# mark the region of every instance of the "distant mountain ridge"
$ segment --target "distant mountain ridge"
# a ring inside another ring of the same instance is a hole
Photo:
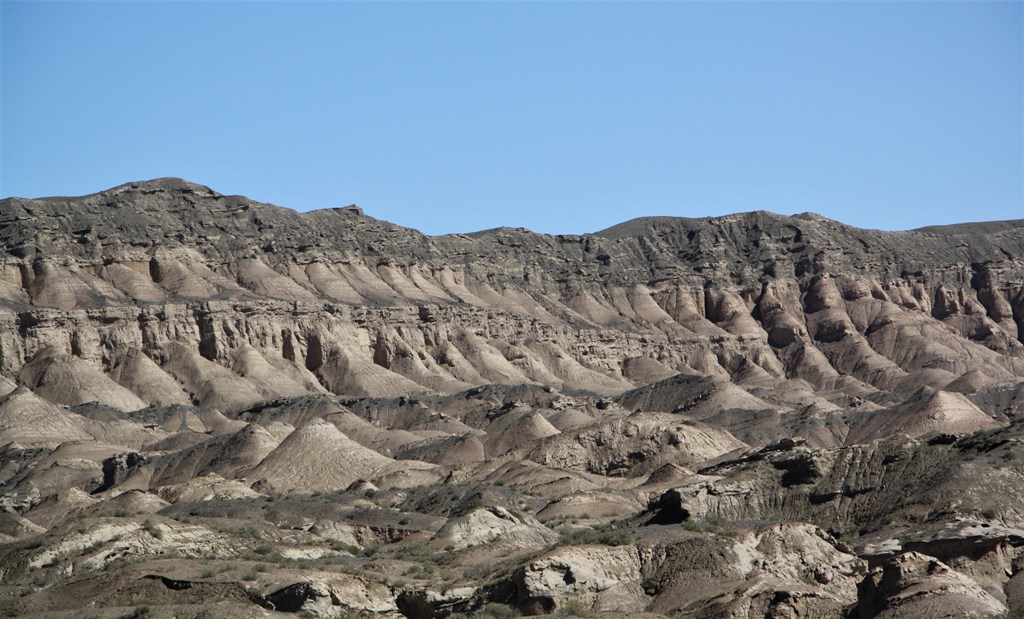
[[[1024,238],[1017,222],[994,222],[902,232],[857,229],[811,213],[788,217],[762,211],[702,219],[658,217],[635,219],[590,235],[544,235],[513,227],[437,238],[369,217],[356,207],[300,212],[214,191],[180,179],[168,178],[127,184],[83,197],[0,200],[0,302],[12,327],[2,339],[2,371],[14,375],[43,347],[93,350],[108,372],[120,356],[108,327],[89,318],[72,333],[51,342],[40,325],[54,316],[45,309],[121,311],[140,350],[160,361],[167,343],[180,342],[210,360],[226,365],[238,346],[266,347],[269,343],[233,318],[247,304],[278,316],[287,302],[316,322],[371,311],[378,317],[361,326],[344,317],[350,337],[317,335],[316,328],[284,338],[279,331],[271,340],[280,355],[345,358],[368,371],[366,384],[432,390],[440,386],[577,377],[579,387],[612,392],[643,383],[643,376],[629,376],[626,359],[647,357],[676,371],[736,375],[756,370],[770,383],[798,377],[823,387],[836,384],[821,369],[879,389],[939,387],[978,367],[1006,379],[1024,369]],[[420,306],[418,332],[440,320],[471,329],[514,346],[519,338],[553,338],[565,361],[534,361],[526,374],[501,346],[481,357],[453,332],[416,335],[375,322]],[[135,315],[152,307],[193,315],[195,332],[147,333]],[[586,357],[586,341],[595,330],[620,342]],[[821,356],[818,368],[804,367],[810,350]],[[319,376],[329,390],[342,388],[333,378]],[[344,338],[367,343],[350,350]],[[457,363],[447,356],[462,349]],[[421,350],[420,338],[435,348]]]
[[[488,277],[518,279],[506,269],[509,261],[552,271],[559,281],[572,281],[574,275],[607,281],[638,282],[674,277],[726,278],[744,286],[769,277],[852,271],[883,278],[929,277],[933,282],[969,284],[957,270],[966,265],[973,271],[995,262],[1018,274],[1024,239],[1018,232],[1024,220],[935,226],[905,233],[857,229],[811,213],[788,217],[762,211],[698,219],[663,217],[638,218],[589,235],[545,235],[518,228],[499,228],[475,233],[429,237],[411,229],[374,219],[357,208],[330,208],[302,213],[236,196],[224,196],[204,186],[172,178],[125,184],[87,197],[30,199],[10,198],[0,201],[0,239],[7,255],[23,260],[62,256],[91,261],[115,261],[129,254],[136,258],[175,246],[189,246],[217,261],[229,261],[247,253],[273,264],[322,259],[387,259],[405,263],[456,264],[479,271],[481,260],[495,267]]]

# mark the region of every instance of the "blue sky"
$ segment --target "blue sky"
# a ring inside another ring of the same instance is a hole
[[[302,210],[358,203],[371,215],[434,234],[510,225],[553,233],[590,232],[641,215],[704,216],[763,209],[785,214],[812,211],[861,227],[896,229],[962,221],[1024,218],[1024,2],[525,2],[367,3],[333,2],[16,2],[2,0],[2,196],[80,195],[134,180],[174,175],[230,192]]]

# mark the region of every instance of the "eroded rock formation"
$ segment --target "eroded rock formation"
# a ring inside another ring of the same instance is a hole
[[[1020,417],[1024,391],[1024,220],[895,232],[856,229],[809,213],[788,217],[761,212],[706,219],[642,218],[593,234],[551,236],[510,228],[434,237],[374,219],[355,207],[299,213],[176,179],[158,179],[81,197],[0,200],[0,569],[5,609],[71,614],[84,600],[113,612],[142,600],[177,605],[176,616],[240,616],[259,611],[425,617],[517,611],[590,615],[604,611],[706,617],[873,617],[994,615],[1022,610],[1024,499]]]

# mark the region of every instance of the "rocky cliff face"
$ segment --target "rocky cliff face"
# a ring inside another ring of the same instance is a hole
[[[336,393],[383,396],[415,392],[454,392],[476,384],[537,382],[608,394],[678,373],[715,375],[770,390],[786,380],[802,380],[818,391],[837,389],[855,395],[982,382],[1007,383],[1024,373],[1024,259],[1024,222],[968,225],[902,233],[856,230],[811,214],[789,218],[761,212],[707,220],[656,218],[635,220],[592,235],[551,237],[515,228],[433,238],[367,217],[354,207],[301,214],[173,179],[126,185],[84,198],[3,201],[3,303],[0,371],[13,378],[45,349],[83,359],[107,375],[124,363],[127,351],[138,350],[163,369],[176,354],[195,353],[244,377],[232,358],[242,346],[256,349],[249,357],[267,356],[315,373],[321,385]],[[335,384],[339,368],[362,367],[352,384]]]
[[[908,587],[955,588],[971,613],[994,614],[1017,608],[1017,533],[964,542],[962,522],[1013,532],[1021,523],[1017,450],[1024,375],[1024,220],[929,228],[897,233],[855,229],[810,213],[789,217],[760,212],[708,219],[642,218],[591,234],[554,236],[507,228],[434,238],[369,217],[356,207],[299,213],[176,179],[158,179],[81,197],[0,200],[0,503],[7,512],[2,572],[29,582],[43,569],[47,587],[27,592],[58,612],[74,587],[57,576],[76,569],[120,569],[108,550],[76,560],[71,520],[121,517],[125,535],[139,536],[138,514],[155,514],[170,535],[194,517],[210,536],[211,563],[269,546],[280,559],[252,598],[267,608],[439,616],[501,602],[528,611],[623,610],[706,616],[909,615]],[[721,537],[734,547],[718,557],[734,588],[682,590],[676,549]],[[270,528],[217,542],[212,518],[253,518]],[[200,586],[192,558],[160,573]],[[812,577],[778,570],[782,556],[802,556]],[[320,575],[298,578],[290,561],[315,562]],[[422,565],[429,544],[456,558]],[[130,545],[132,557],[150,556],[168,544]],[[280,510],[261,507],[267,496],[285,501]],[[858,541],[848,547],[820,530]]]

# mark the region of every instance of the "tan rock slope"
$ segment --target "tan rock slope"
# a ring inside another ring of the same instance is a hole
[[[0,199],[0,614],[78,617],[84,604],[101,616],[136,616],[219,617],[278,615],[432,617],[559,613],[565,616],[820,617],[1013,616],[1024,611],[1024,220],[887,232],[855,229],[813,214],[748,213],[707,219],[645,217],[588,235],[546,235],[515,228],[432,237],[369,217],[356,206],[299,213],[176,179],[156,179],[80,197]]]

